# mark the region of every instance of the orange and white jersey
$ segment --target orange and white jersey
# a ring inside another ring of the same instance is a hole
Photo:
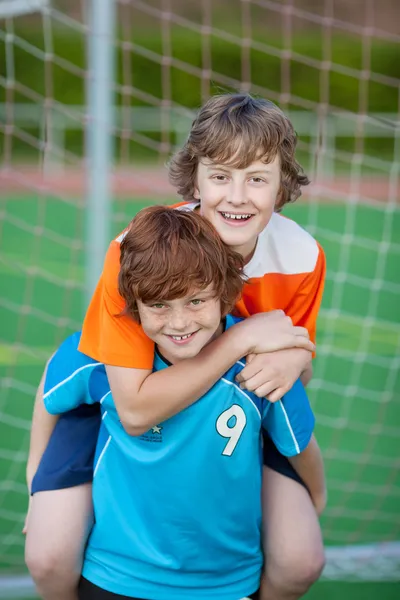
[[[246,317],[256,313],[280,309],[292,318],[293,323],[307,328],[313,341],[315,341],[317,317],[322,298],[326,268],[324,252],[315,239],[295,222],[274,212],[268,225],[259,236],[255,252],[245,269],[248,280],[244,285],[242,295],[236,306],[236,314]],[[154,344],[144,333],[140,325],[127,315],[121,315],[125,304],[118,291],[118,276],[120,265],[120,243],[123,238],[123,233],[110,243],[105,260],[103,271],[85,317],[79,349],[94,359],[109,365],[145,369],[152,369],[154,354]],[[192,210],[199,204],[193,203],[180,203],[172,206],[177,209]]]

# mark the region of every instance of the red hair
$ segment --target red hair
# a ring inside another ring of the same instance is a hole
[[[137,299],[147,304],[159,300],[171,300],[188,296],[193,290],[203,289],[210,285],[214,288],[216,297],[221,300],[221,311],[225,315],[232,309],[241,292],[243,281],[243,258],[223,242],[214,227],[198,213],[159,206],[155,206],[141,210],[131,222],[121,245],[121,266],[119,276],[119,291],[126,303],[126,311],[138,322]]]

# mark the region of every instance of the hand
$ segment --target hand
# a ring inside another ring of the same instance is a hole
[[[312,501],[313,503],[318,516],[320,517],[326,507],[327,501],[327,494],[325,490],[323,493],[315,497],[312,497]]]
[[[291,348],[274,352],[248,356],[246,365],[240,373],[236,376],[236,381],[240,383],[240,388],[253,392],[260,397],[266,397],[271,402],[275,402],[280,399],[288,392],[304,370],[308,367],[312,360],[312,356],[311,352],[302,348]]]
[[[309,334],[306,328],[293,325],[290,317],[286,316],[282,310],[276,310],[266,313],[259,313],[248,318],[240,324],[246,328],[245,336],[250,340],[251,353],[257,354],[292,348],[303,348],[314,353],[315,345],[309,340]]]

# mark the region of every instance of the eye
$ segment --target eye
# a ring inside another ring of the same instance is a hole
[[[223,182],[227,180],[227,176],[223,174],[216,174],[212,176],[212,180],[213,179],[219,182]]]
[[[153,308],[156,309],[161,309],[165,308],[166,305],[162,303],[155,303],[150,305],[152,309]]]
[[[204,303],[205,301],[201,299],[194,299],[190,301],[190,304],[194,306],[198,306]]]
[[[267,182],[263,179],[259,177],[252,177],[250,181],[251,181],[257,184],[261,183],[265,183]]]

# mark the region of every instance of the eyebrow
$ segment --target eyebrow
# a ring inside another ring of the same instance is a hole
[[[273,172],[269,169],[257,169],[259,170],[250,171],[246,174],[248,175],[263,174],[270,174]]]
[[[206,289],[205,288],[195,291],[187,296],[189,298],[196,298],[202,295],[206,295],[206,296],[211,294],[215,292],[214,291],[213,289]]]
[[[231,169],[229,167],[221,165],[214,164],[207,167],[207,172],[209,172],[215,170],[219,170],[227,172],[230,172]],[[256,170],[247,172],[246,174],[249,175],[263,174],[264,175],[269,175],[273,172],[269,169],[258,169]]]
[[[207,167],[207,172],[218,169],[219,170],[223,170],[227,172],[231,171],[230,170],[229,167],[221,165],[216,164],[212,164],[208,166]]]

